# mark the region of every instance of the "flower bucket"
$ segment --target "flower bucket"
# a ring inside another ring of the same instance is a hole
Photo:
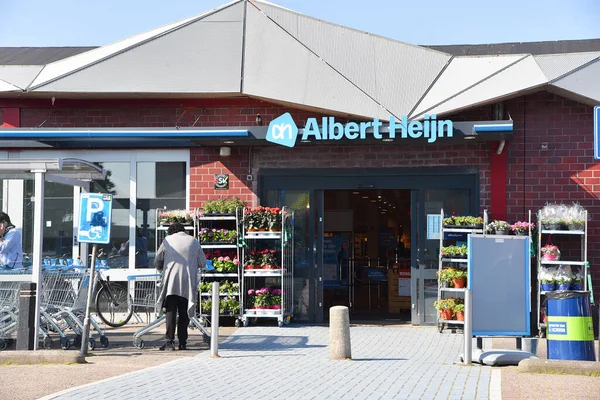
[[[555,284],[553,283],[541,283],[541,290],[545,292],[549,291],[553,291],[555,288]]]
[[[543,254],[542,259],[542,260],[549,261],[557,261],[558,259],[558,255],[556,254]]]
[[[558,283],[557,286],[557,290],[569,290],[569,289],[571,285],[570,283]]]
[[[440,318],[443,320],[453,320],[453,311],[450,309],[443,309],[441,310],[440,311]]]
[[[561,230],[562,226],[560,223],[542,223],[543,229],[546,230]]]
[[[516,231],[514,232],[516,236],[528,236],[528,232],[526,231]]]
[[[570,288],[570,290],[583,290],[583,285],[580,283],[571,283]]]
[[[453,287],[456,288],[465,288],[466,282],[466,278],[454,278],[452,279]]]
[[[456,320],[459,321],[464,321],[464,312],[462,311],[456,311]]]
[[[568,225],[568,229],[571,231],[583,231],[584,229],[584,225],[582,224],[575,224],[571,223],[569,224]]]
[[[495,233],[497,235],[508,235],[509,233],[509,231],[507,230],[496,230]]]

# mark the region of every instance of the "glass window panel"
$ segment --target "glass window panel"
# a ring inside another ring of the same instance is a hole
[[[93,181],[90,192],[109,193],[113,194],[114,198],[129,198],[130,194],[130,178],[129,180],[130,172],[129,162],[107,162],[98,164],[107,171],[105,179]]]
[[[427,225],[427,214],[439,214],[443,207],[445,214],[465,215],[469,214],[471,208],[470,200],[471,202],[470,190],[466,189],[437,190],[429,189],[424,191],[425,202],[424,206],[425,210],[420,222],[425,228]],[[425,246],[425,269],[438,269],[439,239],[427,239]]]
[[[44,208],[43,257],[61,257],[72,258],[73,234],[73,188],[72,186],[51,182],[46,182],[44,192]],[[34,180],[26,180],[24,183],[24,197],[25,201],[23,202],[24,220],[22,229],[23,235],[23,252],[31,255],[33,242],[34,196]]]
[[[147,256],[148,266],[152,266],[157,247],[156,238],[156,209],[184,209],[186,202],[186,162],[137,162],[137,201],[136,222],[140,235],[147,239]],[[137,254],[136,265],[146,260],[141,255],[139,251]]]
[[[275,207],[287,206],[294,210],[294,319],[301,321],[306,321],[310,319],[310,308],[311,292],[315,292],[316,288],[311,288],[311,281],[310,277],[313,253],[309,228],[310,208],[310,196],[308,191],[296,190],[267,190],[266,206]]]

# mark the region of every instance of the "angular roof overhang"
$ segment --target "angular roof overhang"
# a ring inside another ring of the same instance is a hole
[[[325,110],[329,113],[383,119],[407,115],[412,119],[420,119],[425,114],[449,115],[463,109],[491,103],[539,90],[559,91],[568,97],[592,105],[600,102],[600,87],[596,78],[600,69],[600,51],[574,53],[533,55],[525,54],[458,56],[426,47],[409,44],[319,20],[261,0],[236,0],[214,10],[111,44],[90,50],[40,66],[0,66],[0,96],[5,97],[132,98],[183,98],[248,96],[305,108]]]

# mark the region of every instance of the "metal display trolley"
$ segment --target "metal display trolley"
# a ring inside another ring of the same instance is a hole
[[[242,249],[244,264],[242,272],[242,290],[243,306],[242,321],[244,326],[248,326],[249,321],[255,321],[259,318],[276,318],[279,327],[289,324],[293,315],[293,251],[294,211],[286,207],[274,209],[260,207],[251,209],[245,207],[243,217],[243,237],[244,245]],[[263,223],[267,224],[269,217],[271,230],[269,231],[266,224],[263,231],[252,229]]]
[[[212,282],[219,281],[220,287],[220,308],[219,313],[220,317],[235,317],[235,326],[240,326],[242,318],[240,299],[241,273],[240,261],[240,230],[242,209],[238,208],[235,213],[198,213],[197,220],[198,238],[207,257],[207,268],[201,272],[199,288],[199,310],[201,323],[210,325],[212,302],[211,298]],[[230,258],[219,261],[219,257]]]
[[[167,233],[169,227],[171,223],[178,222],[182,224],[189,235],[196,236],[196,220],[194,217],[195,211],[179,210],[174,210],[160,209],[160,208],[156,210],[156,218],[155,225],[156,229],[155,236],[155,249],[158,250]]]
[[[584,216],[579,224],[568,226],[557,223],[552,225],[545,223],[540,210],[537,217],[538,223],[537,252],[537,324],[539,337],[544,337],[546,333],[546,323],[544,319],[543,307],[546,303],[546,294],[553,290],[588,290],[588,263],[587,254],[588,232],[588,217],[587,210],[584,211]],[[568,288],[559,286],[558,282],[550,284],[545,284],[546,277],[552,269],[558,269],[562,267],[567,267],[576,275],[581,278],[580,282],[567,284]],[[559,257],[544,257],[543,251],[546,244],[555,245],[559,248],[565,245],[564,249],[572,251],[563,251]],[[578,257],[573,258],[573,254],[580,252]],[[563,259],[567,253],[569,260]],[[573,244],[579,248],[573,248]]]
[[[467,257],[467,250],[466,243],[468,234],[485,234],[488,221],[487,210],[484,213],[483,220],[480,226],[476,225],[472,226],[451,226],[443,223],[446,218],[443,208],[441,210],[440,217],[440,245],[438,275],[438,291],[437,302],[438,304],[450,298],[464,299],[464,295],[467,285],[461,288],[451,287],[446,280],[442,279],[444,272],[456,268],[468,271],[469,267],[469,261]],[[438,312],[438,329],[441,334],[445,327],[456,327],[464,325],[464,320],[443,318]],[[454,235],[458,237],[464,237],[464,245],[458,246],[449,243],[457,243],[457,238],[447,237],[447,234]],[[449,254],[444,254],[443,248],[449,249]],[[459,250],[461,254],[457,254]]]

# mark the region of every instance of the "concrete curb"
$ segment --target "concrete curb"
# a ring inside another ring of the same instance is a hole
[[[82,364],[86,363],[85,356],[81,356],[79,352],[75,352],[62,350],[42,350],[38,351],[6,351],[0,352],[0,364],[42,364],[46,363],[51,364]]]
[[[593,375],[600,376],[600,362],[588,361],[558,360],[527,359],[519,362],[517,369],[518,372],[535,373],[561,373],[575,375]]]

